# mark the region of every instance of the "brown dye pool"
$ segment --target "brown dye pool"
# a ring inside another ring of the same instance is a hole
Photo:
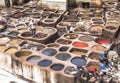
[[[93,52],[91,54],[90,52],[89,58],[94,60],[98,60],[99,53]]]
[[[27,30],[27,28],[22,28],[17,30],[19,31],[17,32],[23,33],[21,32],[26,32]]]
[[[43,60],[42,60],[37,64],[41,67],[47,67],[51,65],[52,63],[52,61],[50,60],[45,59]]]
[[[64,45],[67,45],[72,43],[72,41],[63,39],[58,39],[57,42]]]
[[[15,56],[19,58],[25,58],[33,53],[30,51],[19,51],[15,53]]]
[[[111,26],[107,26],[106,29],[110,30],[114,30],[118,28],[117,27]]]
[[[42,31],[42,27],[36,26],[36,32]]]
[[[71,57],[71,55],[67,53],[60,53],[55,56],[58,60],[66,61],[70,59]]]
[[[61,22],[60,21],[59,26],[68,26],[70,24],[67,22]]]
[[[109,26],[117,27],[119,24],[116,22],[107,22],[106,25]]]
[[[90,36],[83,36],[79,37],[79,39],[80,41],[89,42],[94,40],[94,38]]]
[[[72,48],[70,51],[70,53],[80,55],[87,55],[85,54],[89,51],[87,50],[75,48]]]
[[[40,61],[41,57],[39,56],[33,55],[29,57],[25,60],[32,64],[38,63]]]
[[[54,20],[52,19],[46,19],[45,22],[54,22]]]
[[[86,60],[83,58],[79,57],[75,57],[71,59],[71,63],[79,67],[85,66],[86,64]]]
[[[93,47],[92,45],[92,50],[95,51],[105,51],[106,49],[104,46],[100,45],[94,45]]]
[[[79,36],[76,34],[66,34],[63,36],[67,39],[75,39]]]
[[[0,50],[1,52],[5,50],[6,48],[6,46],[4,45],[0,45]]]
[[[32,35],[32,33],[28,31],[24,32],[21,34],[21,36],[26,37],[31,37]]]
[[[48,34],[42,33],[38,33],[34,36],[37,38],[44,38],[48,36]]]
[[[22,40],[20,39],[14,39],[10,41],[7,43],[10,45],[16,45],[20,44]]]
[[[55,71],[61,71],[64,67],[64,65],[60,64],[53,64],[50,68]]]
[[[94,21],[93,24],[104,24],[104,23],[99,21],[98,23],[98,21]]]
[[[9,47],[8,49],[4,51],[5,53],[10,55],[16,52],[17,52],[17,48],[15,47]]]
[[[48,44],[47,47],[57,48],[61,45],[53,43],[52,44]]]
[[[45,55],[46,56],[54,56],[57,52],[55,49],[51,48],[47,48],[45,49],[41,52],[41,53]]]

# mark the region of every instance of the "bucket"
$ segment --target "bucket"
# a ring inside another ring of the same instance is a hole
[[[105,51],[106,49],[104,46],[100,45],[94,45],[94,47],[93,45],[91,49],[94,51]]]

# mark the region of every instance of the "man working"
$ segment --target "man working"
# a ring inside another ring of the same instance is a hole
[[[31,33],[32,31],[32,36],[35,37],[36,31],[36,26],[34,25],[36,25],[34,20],[30,20],[29,25]]]

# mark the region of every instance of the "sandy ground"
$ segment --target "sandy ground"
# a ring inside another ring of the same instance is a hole
[[[11,83],[9,82],[14,81],[16,83],[29,83],[27,82],[22,80],[16,77],[11,73],[10,72],[5,70],[2,68],[0,68],[0,83]]]

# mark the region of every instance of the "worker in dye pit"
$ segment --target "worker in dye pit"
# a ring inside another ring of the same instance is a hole
[[[30,29],[28,29],[32,32],[32,36],[35,37],[36,31],[36,24],[34,20],[32,19],[31,21],[30,19],[29,26]]]
[[[73,33],[73,28],[70,23],[67,27],[67,33]]]

